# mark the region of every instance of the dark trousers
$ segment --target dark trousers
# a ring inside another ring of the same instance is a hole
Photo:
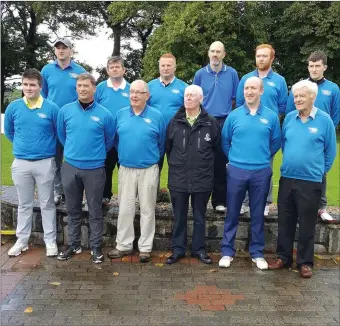
[[[318,182],[307,181],[282,177],[279,182],[278,205],[278,229],[277,252],[277,256],[282,259],[286,266],[290,266],[293,261],[293,248],[297,223],[299,220],[299,228],[297,252],[297,266],[299,267],[303,264],[313,266],[314,248],[314,239],[317,216],[321,195],[322,184]]]
[[[112,178],[114,170],[116,163],[119,168],[118,159],[118,155],[117,151],[115,147],[113,147],[108,153],[107,151],[107,156],[105,162],[105,166],[106,180],[103,193],[103,198],[111,198],[113,194],[112,191]]]
[[[228,161],[223,152],[221,146],[215,151],[214,166],[214,184],[211,201],[214,208],[219,205],[226,206],[226,165]],[[219,124],[220,132],[222,131],[226,118],[219,118],[215,117]]]
[[[264,210],[270,185],[270,180],[272,175],[272,171],[270,167],[259,170],[246,170],[228,165],[227,172],[227,213],[224,226],[224,233],[222,241],[222,256],[235,256],[235,251],[234,244],[238,226],[241,206],[245,196],[246,191],[248,190],[251,221],[251,238],[249,246],[249,252],[252,258],[256,258],[263,257],[263,250],[265,245],[264,230]]]
[[[208,203],[211,192],[188,193],[172,191],[170,189],[170,193],[174,217],[173,230],[172,243],[173,253],[176,255],[181,254],[185,254],[187,247],[187,220],[189,204],[189,198],[191,195],[191,203],[193,214],[193,229],[191,253],[196,254],[205,253],[205,216],[207,204]]]
[[[64,189],[68,219],[69,245],[78,246],[81,244],[82,206],[83,192],[85,191],[89,212],[88,222],[89,220],[90,245],[91,249],[100,247],[102,243],[103,233],[103,224],[104,222],[102,212],[102,195],[105,182],[105,171],[104,167],[90,170],[80,169],[65,162],[64,163],[61,169],[61,175]]]

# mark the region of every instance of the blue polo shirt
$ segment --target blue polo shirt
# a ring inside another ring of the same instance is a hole
[[[247,170],[258,170],[269,167],[271,159],[281,147],[281,133],[279,120],[277,114],[272,110],[261,104],[255,115],[251,115],[248,107],[244,105],[232,111],[229,115],[225,122],[222,130],[221,141],[222,150],[229,160],[229,164],[236,167]]]
[[[314,103],[315,106],[321,110],[329,114],[332,120],[335,127],[339,124],[340,120],[340,91],[338,85],[326,79],[322,83],[318,84],[318,93]],[[296,110],[294,102],[294,97],[292,92],[290,92],[286,108],[286,114],[292,111]]]
[[[265,106],[271,109],[278,114],[284,114],[286,106],[288,94],[288,90],[285,78],[277,73],[270,70],[266,77],[262,78],[264,88],[264,92],[261,96],[261,103]],[[258,71],[256,68],[255,70],[243,76],[238,86],[236,98],[236,107],[242,106],[245,102],[244,95],[244,85],[247,79],[254,76],[259,77]]]
[[[329,171],[333,163],[336,156],[336,137],[334,125],[329,115],[322,111],[314,107],[305,124],[301,119],[297,110],[288,113],[285,118],[282,130],[282,146],[283,158],[281,168],[281,176],[288,178],[298,179],[317,182],[322,182],[323,175]]]
[[[130,103],[129,95],[130,85],[126,80],[123,88],[114,89],[109,78],[108,80],[102,82],[97,85],[95,95],[95,100],[100,104],[109,110],[114,117],[119,110],[129,105]]]
[[[60,108],[66,104],[73,102],[78,98],[76,91],[76,77],[80,74],[87,71],[82,67],[71,60],[70,64],[64,70],[60,67],[57,60],[44,66],[41,72],[43,79],[42,89],[41,94],[44,97],[57,104]]]
[[[10,103],[5,112],[4,127],[5,136],[13,143],[13,154],[15,158],[28,160],[49,158],[56,156],[56,152],[57,130],[56,132],[57,117],[59,110],[55,103],[44,99],[41,108],[29,109],[22,98]]]
[[[163,116],[158,110],[147,105],[140,115],[136,115],[131,107],[131,106],[124,108],[118,111],[116,116],[118,140],[118,152],[119,162],[122,166],[130,168],[147,168],[158,163],[165,150],[165,136],[166,128]]]
[[[116,131],[116,127],[115,120],[110,112],[105,108],[96,102],[84,110],[78,100],[68,104],[61,108],[58,115],[57,126],[58,136],[61,143],[64,147],[64,158],[66,162],[75,167],[82,169],[95,169],[105,166],[106,153],[113,147]]]
[[[229,66],[223,64],[221,71],[217,73],[212,70],[209,63],[206,67],[204,67],[197,71],[194,77],[193,84],[202,87],[204,96],[203,105],[207,112],[215,117],[225,118],[232,111],[232,100],[235,100],[239,79],[238,75],[235,69]]]
[[[167,126],[178,110],[180,108],[184,105],[184,93],[185,89],[188,85],[183,81],[175,77],[169,85],[165,86],[161,81],[160,78],[155,79],[149,82],[148,84],[150,95],[148,102],[150,106],[158,109],[162,114],[164,118],[166,125]]]

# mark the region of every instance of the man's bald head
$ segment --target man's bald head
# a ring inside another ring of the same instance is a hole
[[[251,76],[253,77],[249,77],[246,81],[244,86],[246,87],[247,83],[249,86],[250,84],[255,85],[253,84],[258,85],[259,85],[260,89],[263,90],[263,88],[264,88],[262,79],[256,76]]]
[[[211,44],[209,49],[208,54],[210,60],[210,64],[211,68],[215,71],[219,71],[221,69],[223,62],[223,60],[226,54],[225,49],[223,43],[219,41],[216,41]]]
[[[263,82],[261,78],[254,76],[247,79],[244,85],[244,96],[246,105],[250,108],[257,108],[260,104],[260,97],[263,93],[264,91],[263,86]]]

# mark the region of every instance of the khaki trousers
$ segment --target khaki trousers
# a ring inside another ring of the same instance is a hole
[[[159,174],[159,166],[156,164],[148,168],[140,169],[120,166],[118,174],[118,194],[119,210],[117,230],[117,236],[116,240],[117,244],[116,248],[121,251],[133,250],[133,243],[135,236],[134,228],[135,208],[136,197],[138,195],[140,207],[140,225],[141,235],[138,242],[138,247],[140,252],[151,252],[152,248],[155,231],[155,208],[156,204]]]

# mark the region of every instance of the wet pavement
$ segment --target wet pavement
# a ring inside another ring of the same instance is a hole
[[[252,264],[248,254],[240,251],[229,269],[220,269],[217,264],[220,255],[212,255],[214,261],[213,265],[205,265],[192,258],[187,258],[171,266],[165,264],[166,256],[170,253],[160,252],[153,253],[152,262],[145,264],[140,263],[137,255],[111,261],[107,259],[103,264],[98,265],[92,264],[88,250],[63,263],[55,258],[46,258],[44,247],[30,247],[29,251],[15,258],[9,258],[7,253],[12,241],[8,241],[1,246],[1,296],[2,300],[1,325],[171,325],[340,325],[339,296],[340,258],[336,256],[328,256],[316,255],[314,275],[311,279],[301,279],[297,270],[261,271]],[[105,248],[104,253],[111,249]]]

